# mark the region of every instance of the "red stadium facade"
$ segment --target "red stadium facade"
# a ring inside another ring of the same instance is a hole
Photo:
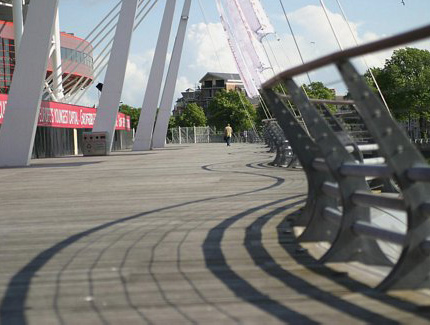
[[[93,79],[93,48],[90,43],[71,34],[62,32],[60,35],[61,41],[61,52],[63,75],[63,79],[68,79],[63,83],[64,93],[68,94],[79,80],[79,89],[87,87]],[[15,65],[15,55],[14,32],[13,23],[0,20],[0,93],[7,94],[10,86]],[[48,62],[47,77],[51,75],[53,70],[51,58]]]
[[[72,105],[58,102],[43,100],[41,104],[37,129],[34,144],[33,157],[37,158],[62,156],[67,155],[75,155],[81,153],[81,141],[82,133],[92,129],[97,112],[97,108]],[[93,68],[93,47],[89,42],[72,34],[60,32],[63,95],[67,97],[84,88],[88,87],[94,79]],[[0,128],[5,113],[8,94],[10,88],[15,67],[15,52],[14,27],[11,21],[0,20]],[[131,147],[130,117],[120,113],[118,113],[113,145],[113,151]],[[51,57],[48,61],[46,76],[48,79],[53,73],[53,63]],[[49,99],[49,94],[45,93],[42,99]]]
[[[92,128],[98,111],[94,108],[67,104],[49,101],[42,101],[41,104],[38,121],[38,126],[41,127],[66,128],[77,129],[90,129]],[[118,113],[116,124],[116,130],[126,131],[130,131],[130,117],[122,113]],[[4,94],[0,94],[0,124],[2,124],[8,96]]]

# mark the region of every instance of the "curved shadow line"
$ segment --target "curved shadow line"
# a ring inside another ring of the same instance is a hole
[[[246,167],[259,170],[268,169],[270,168],[260,165],[262,164],[254,163],[248,163],[250,164],[246,164]],[[255,164],[257,165],[254,165]]]
[[[123,233],[114,241],[110,242],[107,246],[103,247],[96,257],[93,261],[92,264],[87,271],[87,275],[89,290],[89,297],[95,297],[95,288],[93,284],[93,274],[94,270],[106,251],[111,247],[117,243],[123,238],[129,234],[135,231],[137,229],[132,229]],[[96,313],[100,320],[104,324],[110,324],[103,314],[103,312],[95,302],[93,298],[90,302],[91,306]]]
[[[275,179],[277,180],[277,184],[279,184],[279,185],[285,181],[284,178],[279,177],[265,174],[258,174],[250,172],[234,171],[227,171],[230,173],[239,174],[252,175],[256,175],[270,178]],[[202,166],[201,169],[211,172],[219,172],[224,173],[225,171],[216,170],[210,168],[213,167],[213,166],[225,164],[226,163],[214,163],[216,164],[211,164]]]
[[[85,237],[114,225],[130,221],[147,215],[172,209],[189,205],[225,198],[230,198],[263,191],[279,186],[284,182],[284,179],[267,175],[254,174],[261,176],[266,176],[277,180],[274,184],[255,190],[239,193],[232,195],[225,195],[181,203],[137,214],[109,222],[89,229],[71,236],[43,251],[36,256],[12,277],[7,286],[6,292],[2,300],[0,307],[0,324],[8,324],[9,311],[13,311],[13,324],[26,324],[26,319],[24,314],[25,304],[31,281],[37,272],[51,259],[62,250]]]
[[[367,297],[401,310],[411,313],[421,318],[430,319],[430,314],[424,315],[417,313],[419,306],[407,301],[402,300],[377,291],[373,288],[348,276],[347,274],[341,277],[337,277],[329,276],[336,272],[331,269],[320,262],[308,253],[305,252],[301,254],[295,254],[291,248],[283,242],[287,239],[289,241],[296,241],[297,238],[292,230],[291,233],[286,234],[282,233],[284,229],[291,229],[291,225],[290,220],[287,220],[288,216],[277,226],[278,234],[278,241],[281,246],[297,263],[306,267],[310,271],[321,276],[330,277],[330,280],[335,282],[339,285],[353,292],[358,292]]]
[[[271,267],[263,269],[263,271],[285,284],[285,286],[294,290],[298,293],[336,310],[347,314],[355,318],[366,322],[370,322],[380,324],[392,324],[398,323],[391,319],[356,305],[343,299],[312,284],[281,267],[272,257],[264,247],[262,241],[262,229],[271,217],[283,212],[288,207],[281,207],[262,216],[246,228],[245,242],[245,246],[249,254],[257,266],[261,263],[261,258],[266,263],[270,263]],[[297,249],[298,242],[293,240],[291,244],[283,244],[283,248],[288,247],[289,255],[298,255],[291,253]]]
[[[149,324],[153,323],[145,316],[143,312],[140,311],[137,305],[133,303],[129,290],[129,286],[126,280],[126,276],[124,274],[124,269],[126,261],[130,253],[143,238],[148,234],[152,232],[156,229],[158,229],[173,222],[169,221],[145,232],[140,236],[127,248],[119,266],[118,274],[121,282],[126,300],[128,304],[137,314],[143,321]],[[142,226],[134,230],[138,230],[146,226]]]
[[[100,239],[101,238],[109,234],[113,233],[117,231],[117,229],[112,229],[109,233],[103,234],[99,236],[82,247],[76,251],[62,267],[57,274],[55,284],[55,291],[53,299],[53,309],[56,316],[60,324],[65,324],[65,322],[61,314],[59,304],[58,306],[58,301],[60,296],[61,286],[61,279],[63,274],[67,268],[75,259],[81,252],[85,250]]]
[[[176,227],[174,228],[169,230],[165,232],[164,233],[158,240],[156,244],[151,247],[151,254],[150,259],[148,265],[148,270],[150,275],[152,279],[156,285],[158,290],[159,291],[161,296],[165,302],[186,320],[192,324],[197,324],[197,322],[189,316],[178,306],[171,301],[167,296],[156,276],[153,270],[154,259],[155,251],[158,246],[167,236],[169,234],[176,229]]]
[[[161,295],[163,299],[167,304],[178,312],[182,316],[187,320],[192,323],[196,323],[186,312],[172,302],[167,296],[164,292],[161,283],[157,279],[156,274],[152,270],[153,259],[155,250],[159,244],[163,241],[166,236],[179,227],[179,226],[167,231],[163,235],[152,248],[151,253],[151,257],[148,268],[149,272]],[[203,295],[186,275],[182,270],[181,272],[179,257],[180,259],[180,248],[178,254],[177,267],[179,272],[190,285],[199,297],[200,297],[211,305],[216,309],[225,315],[237,322],[241,322],[238,319],[230,315],[224,311],[216,305],[207,301],[207,300]],[[230,173],[235,173],[248,174],[257,176],[273,178],[277,180],[277,182],[268,188],[270,188],[273,186],[277,186],[283,183],[285,180],[279,177],[275,177],[268,175],[264,175],[253,173],[242,172],[228,171]],[[203,165],[202,169],[209,171],[214,171]],[[192,230],[188,230],[186,237],[190,232]],[[191,219],[195,221],[195,218]],[[205,222],[204,220],[201,224]],[[194,229],[198,227],[197,225]]]
[[[185,235],[181,240],[177,248],[177,267],[179,272],[182,276],[189,284],[190,286],[202,301],[206,304],[211,306],[219,312],[239,325],[240,320],[223,309],[216,304],[208,300],[189,277],[186,273],[182,268],[181,261],[181,254],[182,246],[188,237],[190,233],[208,221],[204,220],[198,224],[198,225],[187,231]]]
[[[308,317],[288,308],[277,301],[272,299],[267,295],[259,291],[248,282],[231,269],[227,262],[221,247],[221,244],[225,231],[237,221],[253,213],[276,204],[304,196],[305,195],[297,195],[291,197],[282,199],[252,208],[228,218],[209,231],[208,235],[205,240],[202,248],[204,254],[206,265],[212,273],[230,289],[236,296],[275,317],[282,321],[289,320],[294,320],[295,323],[319,324]],[[283,208],[289,208],[294,206],[299,203],[294,202]]]

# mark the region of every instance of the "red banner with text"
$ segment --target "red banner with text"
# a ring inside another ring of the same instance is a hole
[[[38,126],[62,128],[79,128],[92,129],[94,124],[97,112],[97,109],[88,107],[80,106],[48,101],[42,101],[41,104],[38,121]],[[122,113],[118,113],[116,123],[116,130],[125,130],[130,131],[131,127],[130,121],[130,117]],[[0,94],[0,124],[2,124],[7,102],[8,95]]]

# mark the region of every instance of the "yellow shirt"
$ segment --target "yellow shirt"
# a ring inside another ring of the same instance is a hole
[[[224,132],[225,136],[230,137],[232,136],[233,131],[231,127],[230,126],[226,126]]]

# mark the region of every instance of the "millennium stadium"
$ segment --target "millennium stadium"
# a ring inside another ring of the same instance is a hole
[[[94,66],[93,47],[91,42],[77,36],[72,32],[59,31],[58,17],[54,28],[52,46],[49,56],[44,87],[32,157],[37,158],[52,157],[68,155],[76,155],[82,153],[82,134],[91,130],[94,123],[97,111],[96,107],[81,106],[76,104],[78,98],[94,81],[95,70]],[[5,0],[0,2],[0,124],[2,124],[13,75],[15,69],[16,49],[22,36],[30,0]],[[123,149],[129,141],[130,129],[130,117],[118,112],[113,149]]]

